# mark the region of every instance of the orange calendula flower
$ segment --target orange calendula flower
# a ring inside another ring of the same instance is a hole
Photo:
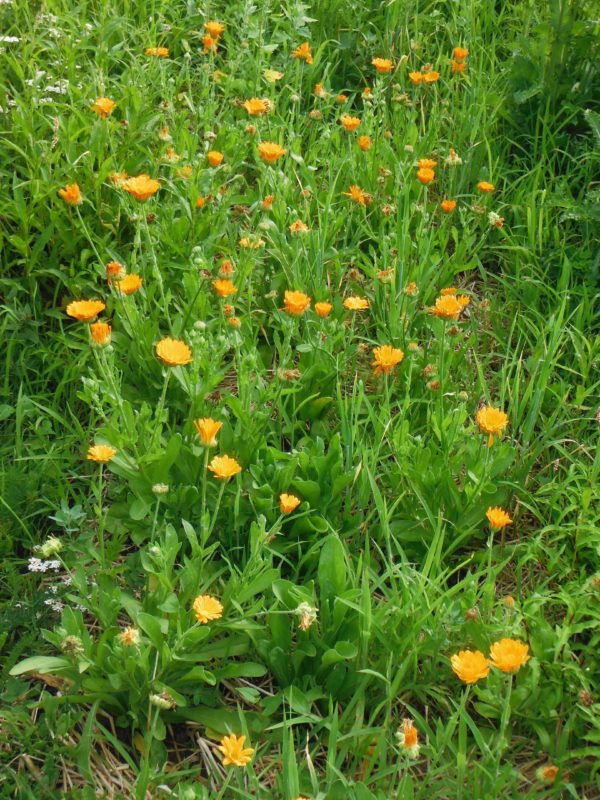
[[[267,195],[263,200],[261,204],[262,208],[266,211],[270,211],[272,208],[275,197],[274,195]]]
[[[299,498],[293,495],[282,493],[279,498],[280,504],[279,502],[281,514],[290,514],[300,505],[301,501]]]
[[[245,101],[243,105],[245,109],[250,116],[258,116],[266,114],[268,112],[269,106],[268,102],[263,99],[259,98],[252,98],[246,101]]]
[[[292,57],[297,59],[304,60],[306,64],[313,64],[313,57],[311,51],[311,46],[309,42],[305,42],[292,51]]]
[[[206,33],[202,38],[203,50],[203,54],[207,54],[211,51],[216,54],[219,40],[217,38],[213,38],[210,34]]]
[[[222,298],[225,298],[236,293],[237,292],[237,288],[230,280],[226,279],[218,279],[213,282],[213,286],[218,295]]]
[[[408,73],[409,78],[413,84],[418,85],[424,80],[424,76],[422,72],[418,71],[413,71]]]
[[[107,262],[106,271],[107,279],[109,283],[115,280],[119,280],[125,277],[126,271],[125,266],[119,262],[115,261]]]
[[[435,180],[435,173],[433,169],[429,168],[420,168],[417,172],[417,178],[423,185],[427,185]]]
[[[114,172],[108,175],[108,180],[113,184],[121,188],[126,180],[127,180],[128,176],[126,170],[121,172]]]
[[[79,301],[74,301],[68,304],[66,308],[66,312],[69,316],[78,320],[79,321],[87,322],[92,320],[101,312],[105,309],[105,303],[98,300],[83,300]]]
[[[470,301],[468,298],[459,299],[453,295],[442,295],[436,299],[435,305],[429,309],[430,313],[439,318],[457,320],[463,310]]]
[[[423,75],[423,81],[429,84],[437,82],[440,77],[440,73],[434,70],[430,70]]]
[[[508,513],[500,507],[489,507],[486,512],[486,516],[489,522],[490,526],[493,530],[500,530],[513,522]]]
[[[373,349],[374,360],[372,363],[375,375],[382,373],[389,375],[396,366],[401,363],[404,357],[403,351],[390,345],[384,345]]]
[[[91,110],[97,113],[102,119],[106,119],[116,107],[116,102],[109,98],[105,97],[98,97],[91,107]]]
[[[200,437],[202,444],[208,447],[213,447],[217,445],[216,437],[223,424],[222,422],[213,420],[212,418],[202,418],[194,420],[194,424]]]
[[[240,767],[245,767],[251,760],[252,756],[255,752],[253,748],[244,748],[245,739],[245,735],[236,736],[234,733],[229,736],[223,737],[220,744],[217,748],[222,755],[222,762],[224,766],[230,765]]]
[[[504,412],[497,408],[490,406],[484,406],[477,412],[476,421],[481,431],[489,435],[488,442],[488,447],[491,447],[495,436],[501,437],[508,423],[508,417]]]
[[[430,159],[420,159],[418,162],[418,167],[422,169],[434,169],[437,165],[437,161]]]
[[[536,778],[541,781],[549,784],[554,783],[560,769],[556,766],[551,764],[546,765],[541,767],[536,770]]]
[[[453,51],[453,56],[456,61],[463,61],[469,54],[469,50],[461,47],[456,47]]]
[[[418,757],[419,753],[418,732],[411,719],[404,719],[402,727],[396,735],[401,748],[406,754],[412,758]]]
[[[365,298],[356,296],[350,296],[345,299],[343,303],[344,307],[348,310],[355,311],[360,311],[368,309],[370,304],[369,300]]]
[[[363,135],[358,138],[358,144],[361,150],[366,151],[370,149],[372,145],[372,141],[370,137],[366,135]]]
[[[223,606],[217,599],[209,595],[198,595],[194,601],[192,607],[197,620],[202,624],[206,624],[211,621],[221,618],[223,613]]]
[[[351,185],[348,192],[341,192],[342,195],[350,197],[353,201],[362,206],[366,206],[371,200],[371,196],[363,190],[357,185]]]
[[[201,209],[205,206],[206,202],[206,198],[201,196],[198,196],[196,200],[196,201],[195,205],[197,209]]]
[[[112,446],[99,444],[97,445],[90,446],[87,452],[87,459],[100,463],[106,463],[113,459],[117,451]]]
[[[286,150],[276,143],[266,141],[259,143],[258,147],[259,155],[267,164],[273,164],[286,153]]]
[[[347,115],[343,115],[340,117],[340,121],[345,130],[349,132],[352,132],[358,128],[361,123],[360,118]]]
[[[223,33],[225,29],[225,25],[218,21],[208,21],[204,26],[210,36],[218,40]]]
[[[318,82],[315,86],[314,92],[316,96],[322,99],[328,98],[329,94],[324,88],[323,84],[319,83]]]
[[[452,296],[457,294],[457,291],[456,287],[445,287],[440,290],[441,297],[442,296]]]
[[[222,277],[226,277],[235,274],[235,268],[232,262],[228,259],[223,259],[220,264],[219,269],[219,275]]]
[[[239,463],[231,457],[227,455],[215,456],[207,468],[219,479],[226,480],[240,473],[242,469]]]
[[[289,226],[289,230],[292,234],[296,234],[296,235],[308,233],[310,229],[305,223],[298,219]]]
[[[453,59],[451,67],[452,74],[459,74],[465,72],[467,66],[466,62],[458,62]]]
[[[316,312],[319,317],[324,318],[330,314],[333,307],[331,303],[322,301],[315,303],[314,307]]]
[[[490,663],[483,653],[479,651],[462,650],[451,656],[451,663],[452,669],[460,680],[468,684],[472,684],[483,678],[487,677],[489,673]]]
[[[210,166],[215,167],[219,166],[224,160],[224,155],[219,151],[210,150],[207,154],[207,159]]]
[[[228,319],[228,323],[231,327],[235,328],[239,328],[241,325],[241,321],[238,317],[234,316],[233,316]]]
[[[115,285],[122,294],[130,295],[138,291],[142,287],[143,280],[138,274],[130,274],[125,276],[122,280],[117,281]]]
[[[145,52],[145,54],[151,56],[156,57],[165,58],[169,56],[169,49],[165,47],[148,47]]]
[[[136,199],[141,202],[145,201],[152,197],[160,188],[160,183],[156,180],[151,178],[146,174],[142,174],[138,176],[129,178],[123,183],[122,188]]]
[[[338,103],[342,104],[346,102],[348,98],[347,95],[343,94],[338,94],[340,95],[337,95],[336,99]]]
[[[445,199],[440,204],[441,210],[445,213],[452,213],[455,209],[457,205],[457,200]]]
[[[157,343],[156,348],[156,356],[168,366],[176,366],[185,365],[191,362],[192,358],[192,352],[188,345],[182,341],[166,337]]]
[[[79,205],[84,201],[78,184],[76,183],[66,185],[64,188],[59,189],[58,194],[68,205]]]
[[[404,291],[407,295],[412,296],[416,296],[418,293],[418,287],[416,283],[417,282],[412,281],[405,287]]]
[[[302,292],[298,291],[294,291],[286,290],[284,296],[284,310],[289,314],[295,316],[301,316],[309,307],[311,302],[311,298]]]
[[[492,193],[495,189],[494,185],[486,181],[481,181],[477,183],[477,187],[481,192],[486,193]]]
[[[521,667],[525,665],[530,658],[529,653],[529,646],[519,640],[504,638],[490,646],[490,660],[492,665],[505,673],[516,673]]]
[[[94,343],[101,347],[107,346],[111,341],[111,336],[112,330],[110,324],[103,322],[95,322],[90,325],[90,332]]]
[[[391,72],[393,68],[393,62],[391,59],[381,58],[376,57],[372,59],[372,64],[379,74],[385,74]]]

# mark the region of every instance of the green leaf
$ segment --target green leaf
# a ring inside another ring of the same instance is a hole
[[[66,658],[49,656],[35,656],[26,659],[13,667],[10,671],[10,676],[15,676],[24,674],[28,672],[53,673],[58,672],[68,667],[72,666],[70,661]]]

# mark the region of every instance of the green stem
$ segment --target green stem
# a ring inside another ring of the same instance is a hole
[[[214,529],[216,522],[219,509],[223,494],[225,489],[226,480],[222,478],[216,505],[213,516],[208,532],[206,536],[206,540],[208,540]]]
[[[159,433],[161,426],[161,421],[166,399],[166,394],[171,372],[169,368],[167,368],[161,396],[159,402],[156,414],[156,423],[151,442],[151,448],[154,448],[157,436]]]

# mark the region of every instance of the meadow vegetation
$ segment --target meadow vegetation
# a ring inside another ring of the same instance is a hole
[[[583,0],[521,1],[232,0],[227,3],[190,0],[0,0],[0,181],[0,330],[2,346],[0,484],[0,797],[339,800],[600,797],[600,586],[597,434],[600,422],[598,325],[600,114],[600,23],[595,3]]]

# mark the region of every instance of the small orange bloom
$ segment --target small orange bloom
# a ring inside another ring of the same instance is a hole
[[[208,164],[213,167],[217,167],[223,162],[224,158],[223,152],[216,151],[210,150],[207,155]]]
[[[224,766],[232,765],[239,767],[245,767],[251,760],[254,750],[253,748],[244,748],[245,739],[245,735],[238,736],[232,734],[229,736],[225,736],[217,748],[221,752],[222,762]]]
[[[352,132],[358,128],[361,122],[360,118],[347,115],[343,115],[340,117],[340,121],[345,130],[349,132]]]
[[[486,516],[489,522],[490,526],[493,530],[499,530],[513,522],[508,513],[500,507],[489,507],[486,512]]]
[[[396,366],[401,363],[404,358],[404,354],[402,350],[394,348],[390,345],[384,345],[373,349],[374,361],[371,363],[374,368],[374,374],[377,375],[383,372],[384,374],[389,375]]]
[[[130,295],[138,291],[142,287],[143,280],[138,274],[128,274],[123,279],[116,282],[116,286],[120,292],[126,295]]]
[[[430,159],[420,159],[418,162],[418,167],[422,169],[434,169],[437,165],[437,161]]]
[[[525,665],[530,658],[528,652],[530,647],[521,641],[508,638],[504,638],[499,641],[494,643],[490,648],[490,660],[493,666],[505,673],[516,673],[520,668]]]
[[[308,233],[310,229],[305,223],[300,220],[293,222],[289,227],[289,231],[293,234],[299,235]]]
[[[309,307],[312,299],[307,295],[299,291],[291,291],[287,290],[284,295],[284,310],[289,314],[295,316],[301,316]]]
[[[91,109],[99,115],[102,119],[106,119],[112,112],[116,107],[116,102],[109,98],[105,97],[99,97],[91,107]]]
[[[66,185],[64,188],[59,189],[58,194],[68,205],[79,205],[83,202],[83,198],[78,183]]]
[[[117,450],[111,446],[99,444],[100,445],[89,446],[87,453],[87,459],[100,463],[106,463],[115,457]]]
[[[243,103],[245,109],[250,116],[258,116],[266,114],[269,109],[269,105],[268,101],[260,98],[251,98]]]
[[[355,185],[351,185],[348,192],[341,192],[342,195],[350,197],[353,201],[362,206],[366,206],[371,200],[371,196],[367,193],[362,190],[359,186]]]
[[[110,324],[103,322],[95,322],[90,325],[90,330],[92,339],[96,345],[103,347],[111,343],[111,332],[112,330]]]
[[[371,63],[374,66],[378,73],[383,74],[390,73],[393,69],[393,62],[391,59],[381,58],[373,58]]]
[[[452,669],[459,679],[468,684],[472,684],[485,677],[489,674],[489,669],[490,663],[483,653],[476,651],[465,650],[451,656],[451,662]]]
[[[268,164],[273,164],[286,153],[286,150],[276,143],[268,142],[260,142],[258,148],[260,157]]]
[[[145,54],[151,56],[165,58],[169,56],[169,49],[165,47],[150,47],[146,49]]]
[[[463,61],[469,54],[469,50],[461,47],[456,47],[453,51],[453,56],[456,61]]]
[[[370,149],[372,145],[372,141],[370,137],[366,135],[363,135],[358,138],[358,144],[361,150],[366,151]]]
[[[427,185],[435,180],[435,173],[433,169],[427,168],[420,168],[417,172],[417,178],[423,185]]]
[[[301,501],[299,498],[293,495],[282,493],[279,498],[280,502],[280,510],[282,514],[290,514],[300,505]]]
[[[314,92],[316,96],[323,99],[328,97],[329,93],[324,89],[323,84],[319,83],[318,82],[315,86]]]
[[[340,95],[337,95],[336,99],[338,103],[342,104],[346,102],[348,98],[347,95],[343,94],[338,94]]]
[[[264,211],[269,211],[273,208],[272,207],[275,197],[274,195],[267,195],[263,200],[261,204]]]
[[[157,343],[156,348],[156,356],[168,366],[176,366],[189,364],[192,359],[192,352],[188,345],[182,341],[166,337]]]
[[[242,468],[236,460],[227,455],[215,456],[207,467],[214,474],[217,479],[227,480],[241,472]]]
[[[106,308],[104,302],[97,300],[82,300],[80,301],[74,301],[68,304],[66,308],[66,313],[79,321],[87,322],[92,320],[101,312]]]
[[[424,82],[429,84],[437,82],[439,80],[440,76],[439,72],[435,71],[436,70],[432,70],[424,74],[423,78]]]
[[[218,279],[213,282],[213,286],[218,295],[222,298],[225,298],[236,293],[237,292],[237,288],[230,280],[226,279]]]
[[[487,181],[481,181],[477,183],[477,187],[481,192],[486,193],[490,193],[495,190],[495,186]]]
[[[436,299],[435,305],[429,309],[430,313],[439,318],[446,319],[452,319],[457,320],[463,310],[470,301],[468,298],[460,299],[452,295],[442,295]]]
[[[292,57],[297,59],[304,60],[306,64],[313,64],[313,57],[311,51],[311,46],[309,42],[305,42],[292,51]]]
[[[202,624],[206,624],[211,621],[221,618],[223,611],[223,606],[217,599],[209,595],[200,595],[195,599],[192,607],[197,620]]]
[[[197,209],[201,209],[205,206],[206,202],[206,198],[201,196],[198,196],[196,200],[196,204],[195,204]]]
[[[316,312],[319,317],[323,318],[327,317],[330,313],[333,307],[331,303],[321,301],[316,303],[314,307]]]
[[[466,62],[458,62],[453,59],[451,67],[452,74],[459,74],[465,71],[467,66]]]
[[[194,420],[194,424],[200,437],[202,444],[208,447],[213,447],[217,445],[216,437],[223,424],[222,422],[213,420],[212,418],[202,418]]]
[[[481,431],[489,435],[488,443],[488,447],[492,447],[494,436],[501,437],[508,423],[508,417],[504,412],[497,408],[490,406],[484,406],[477,412],[476,421]]]
[[[147,200],[153,196],[160,188],[160,183],[156,180],[151,178],[146,174],[142,174],[136,177],[128,178],[123,184],[123,189],[130,194],[137,200],[142,202]]]
[[[441,210],[445,213],[452,213],[455,209],[457,205],[457,200],[445,199],[440,203]]]
[[[354,296],[350,296],[345,299],[343,303],[344,307],[348,310],[355,311],[360,311],[368,309],[370,304],[369,300],[365,298]]]
[[[422,72],[418,71],[413,71],[408,73],[409,78],[413,84],[418,85],[424,80],[424,76]]]
[[[107,280],[109,283],[115,280],[119,280],[125,276],[126,272],[124,265],[119,262],[115,261],[107,262],[106,269]]]
[[[217,40],[218,40],[223,33],[225,29],[225,25],[223,23],[216,21],[208,21],[204,26],[208,32],[210,36]]]
[[[222,277],[228,277],[235,274],[235,268],[232,262],[228,259],[223,259],[220,264],[219,269],[219,275]]]

